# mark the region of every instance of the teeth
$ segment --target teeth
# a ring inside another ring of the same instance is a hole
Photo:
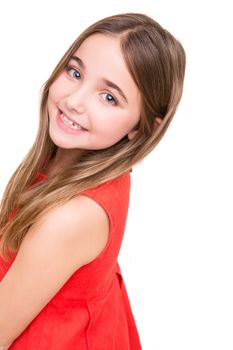
[[[69,119],[62,113],[61,116],[64,123],[65,124],[75,130],[80,130],[82,129],[81,126],[74,122]]]

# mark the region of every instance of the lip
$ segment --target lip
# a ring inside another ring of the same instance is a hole
[[[57,123],[60,129],[61,129],[66,133],[75,135],[79,135],[84,133],[88,131],[85,129],[79,124],[82,129],[80,130],[76,130],[71,128],[64,124],[64,123],[61,116],[62,116],[63,112],[60,110],[59,109],[56,118]],[[75,122],[72,118],[68,117],[71,120]],[[66,115],[65,112],[64,115]]]

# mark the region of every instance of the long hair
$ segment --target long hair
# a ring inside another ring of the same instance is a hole
[[[184,49],[178,40],[154,20],[146,15],[134,13],[128,13],[108,17],[101,20],[88,27],[74,42],[63,56],[42,88],[40,98],[40,118],[38,132],[33,145],[11,177],[4,192],[0,208],[1,255],[6,258],[7,249],[13,252],[18,250],[23,239],[31,226],[35,224],[41,215],[56,205],[60,205],[88,188],[95,187],[128,171],[154,149],[165,133],[175,113],[182,95],[186,61]],[[47,102],[50,86],[64,70],[72,56],[84,40],[95,33],[119,37],[122,53],[128,69],[141,94],[142,107],[136,135],[131,141],[125,137],[115,144],[107,148],[99,150],[87,150],[68,168],[62,169],[60,173],[51,178],[41,182],[33,184],[33,180],[38,172],[42,171],[46,163],[55,155],[57,148],[49,136]],[[156,116],[162,119],[161,124],[155,122]],[[12,214],[16,209],[17,215],[12,219]]]

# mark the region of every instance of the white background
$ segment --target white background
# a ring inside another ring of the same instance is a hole
[[[132,192],[128,220],[119,260],[144,350],[228,350],[233,349],[233,296],[232,273],[233,264],[232,249],[232,204],[233,200],[232,141],[232,37],[230,1],[174,1],[170,0],[150,1],[101,0],[97,1],[41,1],[11,0],[0,3],[0,80],[1,115],[0,138],[0,189],[1,195],[10,176],[31,146],[36,134],[39,111],[39,90],[61,57],[80,32],[93,22],[108,15],[125,12],[142,12],[151,16],[180,39],[187,53],[187,68],[183,98],[175,118],[163,139],[151,155],[135,168],[132,174]]]

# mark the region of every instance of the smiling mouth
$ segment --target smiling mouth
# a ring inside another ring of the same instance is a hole
[[[82,130],[86,131],[88,130],[84,128],[77,123],[70,119],[65,115],[64,114],[61,110],[60,113],[61,111],[61,118],[64,124],[74,130]]]

